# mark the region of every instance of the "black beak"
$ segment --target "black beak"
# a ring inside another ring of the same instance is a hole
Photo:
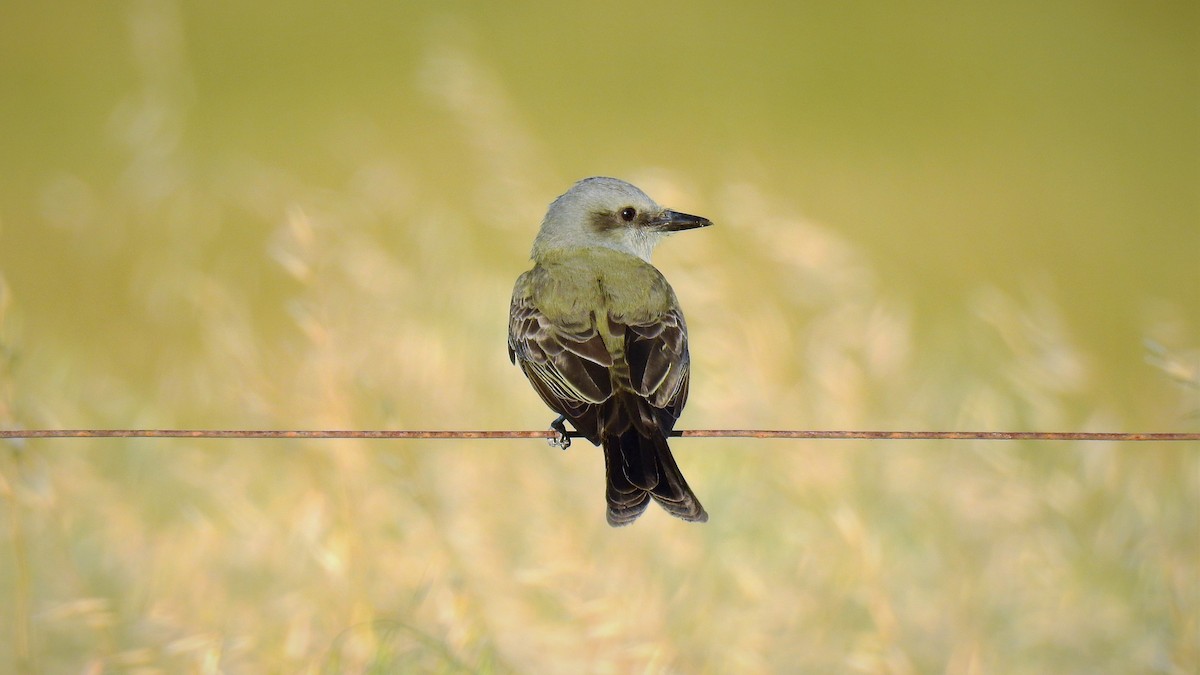
[[[712,222],[706,218],[674,211],[668,209],[664,211],[651,221],[651,225],[656,229],[666,232],[674,232],[710,226]]]

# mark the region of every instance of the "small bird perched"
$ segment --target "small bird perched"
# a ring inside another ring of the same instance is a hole
[[[551,204],[532,247],[533,268],[518,277],[511,302],[508,344],[510,359],[521,368],[538,394],[560,416],[553,425],[566,443],[564,419],[595,445],[603,445],[607,478],[607,522],[613,526],[628,525],[644,512],[651,497],[672,515],[688,521],[705,522],[709,517],[683,477],[666,441],[687,400],[689,382],[689,358],[686,326],[676,296],[664,277],[649,261],[655,245],[671,233],[712,225],[708,219],[664,209],[634,185],[613,178],[591,177],[580,181]]]

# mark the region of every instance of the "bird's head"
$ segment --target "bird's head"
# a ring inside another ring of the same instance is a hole
[[[593,177],[579,181],[551,204],[534,243],[533,255],[535,259],[547,251],[569,248],[604,247],[624,252],[649,262],[654,246],[670,233],[712,225],[708,219],[674,211],[662,207],[635,186],[615,178]]]

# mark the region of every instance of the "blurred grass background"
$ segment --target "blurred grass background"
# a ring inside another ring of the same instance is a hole
[[[8,3],[0,31],[0,425],[15,427],[383,428],[544,428],[551,418],[505,355],[507,299],[547,203],[580,177],[606,173],[636,182],[665,205],[711,217],[719,227],[671,240],[656,256],[688,312],[695,386],[681,427],[1195,431],[1200,420],[1200,10],[1194,2],[834,4],[772,8],[704,3],[355,4],[135,1],[116,3]],[[76,441],[10,443],[0,462],[0,670],[58,672],[1154,672],[1195,673],[1200,661],[1200,449],[1181,445],[677,441],[675,452],[713,521],[690,527],[657,512],[618,532],[603,524],[602,456],[585,444],[561,454],[537,442]]]

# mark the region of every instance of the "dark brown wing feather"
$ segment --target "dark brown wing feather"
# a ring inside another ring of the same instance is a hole
[[[613,387],[609,370],[614,362],[593,322],[576,326],[562,326],[551,323],[526,294],[515,293],[510,314],[509,345],[510,359],[520,367],[544,402],[553,410],[567,417],[575,427],[595,444],[600,444],[599,405],[613,397]]]
[[[658,421],[664,431],[670,431],[686,403],[690,373],[690,360],[686,339],[686,326],[679,309],[672,309],[650,324],[632,323],[622,327],[609,322],[613,330],[625,329],[625,350],[630,369],[631,383],[636,393],[648,400],[654,408],[662,410],[664,414],[657,415]]]

